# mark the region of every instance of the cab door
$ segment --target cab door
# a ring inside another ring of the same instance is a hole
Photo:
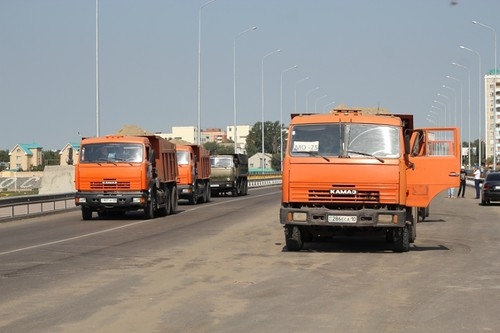
[[[410,146],[410,153],[408,157],[406,172],[407,182],[407,206],[416,207],[427,207],[433,198],[441,192],[449,188],[459,186],[459,177],[461,157],[460,155],[461,151],[458,128],[425,128],[412,131]]]

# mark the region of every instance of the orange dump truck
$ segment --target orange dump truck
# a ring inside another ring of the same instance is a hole
[[[210,201],[211,197],[210,180],[210,160],[209,151],[198,145],[194,144],[187,144],[185,145],[177,145],[177,158],[179,178],[177,183],[179,199],[184,199],[188,200],[190,204],[196,204]]]
[[[280,213],[280,223],[284,225],[286,246],[289,251],[299,251],[305,242],[309,242],[325,237],[356,234],[360,232],[380,233],[389,242],[394,243],[394,252],[407,252],[415,239],[419,210],[425,209],[436,195],[447,188],[458,186],[460,165],[460,142],[457,128],[435,128],[413,129],[413,115],[388,115],[364,114],[361,110],[339,109],[326,114],[302,115],[292,115],[283,169],[282,198]]]
[[[94,211],[100,216],[121,215],[128,211],[143,209],[146,217],[164,216],[176,212],[178,207],[177,180],[178,175],[176,150],[174,145],[167,140],[155,135],[135,136],[125,136],[112,135],[102,137],[86,138],[81,141],[79,157],[79,162],[75,167],[75,183],[76,193],[75,202],[77,206],[81,206],[83,220],[90,220]]]

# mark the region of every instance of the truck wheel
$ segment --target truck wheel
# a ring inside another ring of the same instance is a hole
[[[82,207],[81,211],[82,213],[82,219],[85,220],[91,220],[92,218],[92,210],[90,208],[86,207]]]
[[[167,188],[166,190],[165,188],[165,195],[164,202],[165,202],[163,207],[159,208],[158,213],[159,216],[166,216],[170,213],[171,209],[170,205],[171,205],[170,197],[170,193]]]
[[[196,193],[195,194],[194,192],[188,200],[190,205],[196,205],[198,201],[197,198],[198,200]]]
[[[285,236],[286,246],[288,251],[299,251],[302,249],[303,245],[300,229],[296,226],[286,226],[285,229]]]
[[[178,194],[177,187],[173,187],[172,191],[171,189],[171,194],[170,199],[171,197],[171,203],[170,207],[171,209],[170,214],[176,214],[178,209]]]
[[[244,191],[243,195],[247,195],[248,193],[248,181],[245,177],[244,182]]]
[[[404,227],[394,231],[395,233],[394,237],[395,235],[394,251],[397,252],[407,252],[409,251],[410,243],[410,233],[409,228],[410,227],[406,226]]]
[[[235,188],[232,188],[231,191],[231,196],[235,197],[239,194],[238,193],[236,186]]]
[[[150,201],[147,204],[147,205],[144,210],[145,215],[146,219],[153,219],[155,216],[156,201],[156,197],[155,194],[153,194]]]
[[[211,190],[210,181],[208,181],[206,185],[206,202],[210,202],[211,200]]]

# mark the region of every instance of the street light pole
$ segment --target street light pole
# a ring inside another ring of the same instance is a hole
[[[446,76],[446,78],[448,78],[458,82],[460,87],[460,127],[459,125],[460,131],[460,141],[459,139],[460,145],[460,149],[461,165],[463,165],[462,154],[462,141],[461,136],[462,138],[463,124],[463,118],[462,116],[463,112],[463,108],[462,89],[462,85],[460,80],[450,76]],[[457,115],[455,112],[455,119],[454,124],[457,125]]]
[[[297,67],[299,66],[295,65],[286,69],[281,72],[280,81],[280,162],[281,168],[280,170],[282,173],[283,169],[283,118],[283,75],[287,72],[294,69],[299,68]]]
[[[327,109],[327,107],[333,104],[335,104],[335,101],[331,101],[333,102],[330,102],[324,105],[322,109],[323,110]]]
[[[299,84],[309,79],[309,77],[306,77],[296,82],[294,88],[294,111],[296,114],[297,110],[297,88],[298,84]]]
[[[494,119],[493,139],[494,143],[493,160],[493,167],[496,172],[496,166],[497,157],[497,143],[496,139],[497,127],[497,109],[496,105],[497,95],[497,33],[495,29],[485,24],[481,23],[477,21],[472,21],[473,24],[479,25],[490,30],[494,33],[494,90],[494,115],[493,119]]]
[[[95,48],[96,54],[95,52],[96,72],[96,136],[99,137],[100,135],[100,121],[99,108],[100,104],[99,97],[99,28],[98,21],[99,16],[98,14],[99,4],[98,0],[96,0],[95,5]]]
[[[431,110],[430,111],[430,112],[436,115],[438,126],[441,126],[441,124],[439,115],[441,114],[435,112]],[[440,111],[444,111],[441,108],[434,105],[430,105],[432,106],[430,107]],[[442,125],[443,128],[445,126],[443,125]]]
[[[455,62],[451,63],[456,66],[460,67],[467,70],[468,76],[468,101],[469,127],[469,132],[468,137],[469,142],[468,147],[469,145],[469,160],[468,158],[469,167],[471,167],[470,158],[470,153],[471,155],[470,148],[470,123],[471,111],[471,107],[470,102],[471,104],[470,95],[470,71],[468,67],[462,65]]]
[[[464,46],[460,46],[460,48],[475,53],[478,57],[479,64],[478,87],[478,108],[479,118],[478,123],[479,121],[478,127],[479,131],[478,150],[478,164],[481,169],[481,149],[482,143],[481,145],[482,135],[482,124],[481,122],[482,114],[481,99],[482,101],[481,94],[481,88],[482,84],[481,75],[481,58],[480,53],[472,49],[468,48]],[[486,113],[484,116],[485,122],[486,124]]]
[[[197,116],[197,144],[200,145],[201,140],[200,135],[201,137],[201,24],[202,10],[203,8],[217,0],[211,0],[199,7],[198,20],[198,91]]]
[[[446,99],[449,105],[447,106],[449,107],[445,107],[445,126],[451,126],[451,100],[449,96],[439,93],[437,93],[437,95]]]
[[[315,113],[317,113],[317,104],[319,100],[320,102],[320,100],[325,98],[329,95],[326,95],[326,94],[322,96],[317,98],[315,101]]]
[[[261,66],[261,101],[262,115],[261,128],[261,132],[262,138],[261,136],[262,160],[262,170],[263,172],[265,168],[265,164],[264,133],[265,129],[264,128],[264,62],[265,58],[281,51],[278,49],[268,53],[262,57]]]
[[[306,93],[306,112],[309,112],[309,108],[308,101],[309,95],[313,92],[319,89],[319,86],[316,87],[310,90]]]
[[[254,26],[243,31],[236,36],[233,40],[233,123],[234,149],[234,153],[237,153],[237,114],[236,91],[236,40],[241,36],[246,33],[257,29],[258,28]]]

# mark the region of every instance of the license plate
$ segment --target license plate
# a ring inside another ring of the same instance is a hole
[[[117,199],[115,198],[101,198],[101,203],[117,203]]]
[[[328,222],[331,223],[356,223],[357,221],[357,216],[343,216],[333,215],[329,215],[327,218]]]

